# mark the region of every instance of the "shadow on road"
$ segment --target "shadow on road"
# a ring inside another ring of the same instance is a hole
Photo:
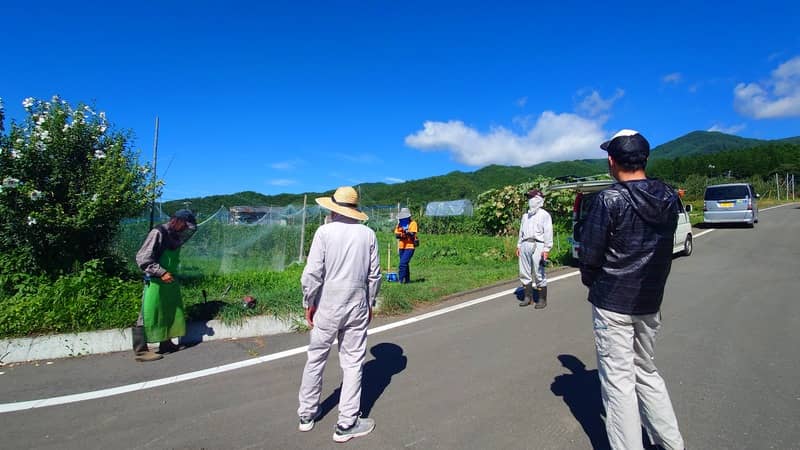
[[[604,413],[601,396],[600,383],[597,370],[587,371],[584,362],[572,355],[560,354],[558,358],[562,365],[572,372],[557,376],[551,385],[551,391],[557,396],[561,396],[576,419],[581,425],[589,439],[593,449],[610,449],[603,419]]]
[[[572,355],[561,354],[557,357],[564,367],[573,372],[557,376],[551,385],[551,390],[556,396],[561,396],[574,416],[578,420],[591,443],[593,449],[610,450],[604,419],[605,413],[602,402],[600,381],[597,370],[587,371],[584,362]],[[652,444],[646,430],[642,428],[643,449],[648,450],[663,450],[662,447]]]
[[[699,229],[742,229],[746,228],[749,229],[754,227],[746,223],[698,223],[695,227]]]
[[[407,358],[403,353],[402,347],[391,343],[381,343],[372,347],[370,351],[375,358],[367,362],[364,366],[362,382],[361,411],[364,417],[368,417],[375,403],[389,385],[393,376],[403,371],[407,366]],[[340,386],[320,404],[320,417],[323,417],[336,407],[339,401],[341,390]]]

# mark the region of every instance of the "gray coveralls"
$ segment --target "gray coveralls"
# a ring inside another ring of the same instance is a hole
[[[546,287],[547,283],[545,271],[545,266],[542,262],[542,252],[549,252],[553,245],[552,220],[548,212],[540,208],[535,214],[525,213],[521,220],[518,247],[520,251],[519,262],[519,278],[522,285],[532,284],[536,288]]]
[[[344,428],[354,425],[360,411],[362,369],[366,353],[367,328],[369,323],[369,307],[374,306],[381,282],[380,264],[376,237],[374,231],[352,219],[337,216],[333,221],[320,227],[315,234],[301,279],[304,308],[314,304],[318,307],[313,318],[314,326],[311,331],[306,363],[299,392],[299,404],[298,415],[302,417],[316,417],[319,408],[323,373],[330,349],[335,339],[339,340],[339,358],[342,371],[342,383],[337,424]]]

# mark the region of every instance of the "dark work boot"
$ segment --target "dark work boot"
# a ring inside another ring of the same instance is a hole
[[[532,284],[528,283],[523,286],[524,288],[524,300],[518,304],[520,307],[524,307],[529,305],[532,303],[533,299],[533,289]]]
[[[547,286],[542,286],[544,287],[538,288],[539,292],[539,300],[540,301],[536,302],[535,308],[538,309],[542,309],[546,307],[547,305]]]
[[[149,351],[145,337],[144,327],[140,326],[134,326],[132,329],[132,343],[136,361],[145,362],[159,360],[163,358],[162,356],[153,352]]]

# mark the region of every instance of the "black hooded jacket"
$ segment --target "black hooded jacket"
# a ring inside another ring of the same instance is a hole
[[[671,187],[654,178],[616,183],[595,196],[580,230],[581,251],[580,266],[582,281],[589,289],[589,301],[599,308],[619,313],[635,315],[659,312],[667,277],[671,268],[673,241],[676,228],[679,205],[677,194]]]

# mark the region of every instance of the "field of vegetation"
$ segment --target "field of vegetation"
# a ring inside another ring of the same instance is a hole
[[[148,222],[130,220],[130,211],[142,211],[160,192],[161,182],[151,178],[149,167],[138,165],[138,157],[132,152],[128,134],[111,129],[105,115],[84,104],[73,106],[56,97],[49,101],[26,99],[27,120],[0,128],[0,296],[0,337],[9,337],[127,327],[137,319],[142,291],[141,273],[131,261],[150,227]],[[394,187],[393,194],[375,194],[372,200],[390,204],[413,197],[416,206],[428,201],[469,197],[475,205],[474,217],[431,218],[418,215],[422,243],[411,262],[412,284],[384,283],[380,296],[383,314],[407,313],[417,304],[437,301],[444,296],[504,280],[517,278],[516,235],[520,217],[526,207],[525,192],[534,186],[543,190],[561,181],[553,177],[572,172],[585,175],[603,170],[604,160],[540,164],[538,174],[526,168],[487,167],[471,174],[456,173]],[[211,221],[200,225],[198,233],[183,249],[179,277],[188,318],[200,320],[215,318],[234,323],[250,315],[300,316],[300,234],[304,232],[306,252],[318,220],[305,226],[273,224],[246,226]],[[761,208],[786,199],[779,174],[800,172],[800,145],[795,140],[769,141],[736,140],[717,145],[703,144],[709,133],[691,136],[692,154],[682,152],[675,140],[667,146],[674,159],[653,158],[649,172],[686,191],[685,201],[694,206],[693,224],[702,220],[702,193],[706,185],[742,181],[751,183],[761,195]],[[573,194],[563,191],[548,196],[544,207],[553,215],[556,241],[551,257],[553,267],[568,262]],[[383,270],[387,270],[387,251],[397,263],[395,241],[385,221],[369,223],[378,233]],[[197,203],[208,215],[219,208],[220,197]],[[701,150],[735,145],[756,147],[707,153]],[[246,295],[256,298],[257,306],[248,310],[241,302]],[[253,193],[253,203],[264,196]],[[0,108],[0,126],[5,122]]]

